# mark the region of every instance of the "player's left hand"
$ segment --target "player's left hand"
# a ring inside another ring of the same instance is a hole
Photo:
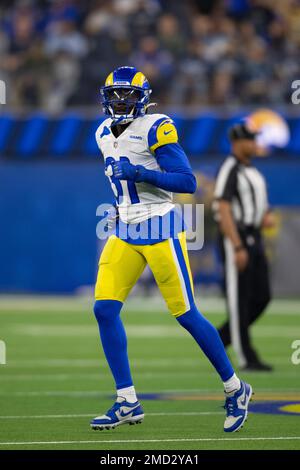
[[[133,166],[130,162],[122,161],[119,161],[115,162],[112,168],[113,168],[113,173],[114,177],[120,180],[128,180],[135,181],[137,177],[138,173],[138,167],[134,165]]]

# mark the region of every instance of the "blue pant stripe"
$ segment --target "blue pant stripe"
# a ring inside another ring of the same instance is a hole
[[[190,304],[194,303],[194,298],[192,289],[191,285],[188,271],[180,242],[178,238],[174,238],[173,241],[175,250],[178,260],[181,269],[185,284]]]

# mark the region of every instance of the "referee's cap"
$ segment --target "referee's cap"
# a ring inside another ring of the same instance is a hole
[[[228,134],[230,141],[234,141],[242,139],[254,140],[256,137],[258,133],[253,130],[250,129],[246,124],[247,123],[238,123],[230,127]]]

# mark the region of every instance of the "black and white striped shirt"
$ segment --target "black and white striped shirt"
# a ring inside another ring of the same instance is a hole
[[[233,217],[238,227],[242,228],[250,226],[258,228],[261,226],[262,220],[265,213],[268,209],[268,203],[266,185],[263,175],[253,166],[247,166],[243,164],[233,156],[228,156],[220,167],[217,177],[214,194],[214,201],[213,208],[215,216],[215,220],[219,222],[218,205],[218,200],[225,200],[231,203],[232,209]]]

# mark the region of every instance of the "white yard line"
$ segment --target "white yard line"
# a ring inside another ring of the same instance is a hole
[[[300,440],[300,436],[278,436],[276,437],[256,437],[234,438],[181,438],[159,439],[129,439],[125,440],[121,439],[117,440],[83,440],[49,441],[36,441],[0,442],[0,446],[13,445],[57,445],[80,444],[111,444],[134,443],[145,443],[178,442],[219,442],[228,441],[232,442],[239,441],[277,441],[296,440]]]
[[[99,380],[102,374],[98,373],[85,373],[47,374],[36,374],[31,372],[26,374],[10,374],[1,376],[1,382],[9,383],[12,382],[37,382],[41,381],[56,382],[63,382],[76,379],[77,380],[81,379],[94,381],[95,380]],[[146,380],[160,377],[165,378],[167,372],[168,377],[178,377],[178,371],[169,369],[167,370],[161,370],[139,371],[137,372],[138,376]],[[211,377],[211,372],[207,371],[202,371],[198,363],[199,368],[195,370],[186,370],[180,373],[180,377],[197,377],[202,378]],[[280,372],[281,377],[297,377],[297,369],[286,360],[286,365],[291,367],[289,370]]]
[[[12,420],[17,419],[15,420],[24,419],[51,419],[84,418],[88,417],[91,418],[97,414],[97,412],[93,412],[88,414],[72,414],[50,415],[31,415],[33,416],[28,415],[24,416],[25,415],[15,416],[0,416],[0,420],[3,420],[7,419]],[[208,412],[205,411],[201,412],[160,412],[146,413],[146,416],[154,417],[159,416],[198,416],[215,415],[224,414],[224,411],[214,411]]]
[[[68,359],[64,358],[50,359],[45,358],[43,359],[27,359],[9,360],[9,369],[13,368],[28,369],[41,367],[46,368],[62,368],[67,367],[72,369],[81,368],[96,368],[97,370],[101,367],[106,366],[107,362],[103,359]],[[174,360],[162,358],[163,359],[132,359],[131,361],[133,368],[142,367],[154,367],[161,368],[174,366]],[[176,366],[194,367],[200,364],[200,359],[194,357],[176,358]],[[290,357],[284,358],[281,356],[276,356],[272,355],[272,359],[276,364],[287,365],[291,366]],[[22,376],[27,377],[28,373],[24,374],[12,374],[6,377]],[[74,377],[74,372],[69,373]],[[60,374],[52,374],[56,376]]]
[[[26,312],[41,314],[41,310],[62,312],[79,313],[86,314],[86,310],[92,310],[93,301],[93,297],[69,296],[56,297],[52,296],[18,296],[0,295],[0,312],[9,310],[17,313]],[[131,312],[147,313],[151,312],[154,313],[166,311],[165,304],[159,296],[149,297],[149,301],[145,302],[145,298],[131,296],[126,303],[124,307],[124,311]],[[299,315],[300,311],[300,299],[275,299],[268,308],[268,314],[280,314]],[[225,306],[224,299],[220,297],[202,297],[200,296],[196,298],[198,307],[205,313],[217,313],[222,314],[226,311]]]
[[[18,325],[11,325],[7,327],[7,331],[14,335],[34,337],[73,337],[83,337],[92,338],[98,335],[97,330],[95,325],[69,325],[65,324],[53,325],[49,325],[33,323],[29,324],[23,323],[18,323]],[[172,325],[150,324],[146,325],[134,324],[130,324],[125,327],[129,338],[151,338],[174,338],[190,340],[185,330],[177,325]],[[300,338],[300,321],[298,326],[272,325],[260,325],[254,328],[255,336],[263,338],[287,338],[296,339]]]

